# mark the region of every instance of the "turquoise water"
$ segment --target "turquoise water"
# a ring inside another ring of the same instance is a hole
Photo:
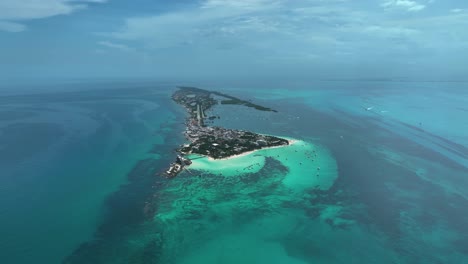
[[[164,145],[165,129],[169,129],[175,117],[168,107],[165,91],[163,95],[156,89],[115,89],[108,91],[99,90],[99,86],[94,86],[95,91],[85,91],[53,93],[13,95],[0,97],[0,161],[2,169],[0,180],[1,191],[0,196],[0,258],[2,263],[59,263],[82,243],[90,240],[106,214],[106,210],[112,209],[110,196],[130,181],[127,177],[140,159],[158,159],[158,153],[149,153],[153,146]]]
[[[212,112],[221,116],[216,125],[285,137],[298,141],[291,146],[258,151],[245,156],[221,161],[197,160],[190,170],[171,180],[154,175],[173,160],[173,149],[184,142],[182,138],[184,111],[170,102],[171,89],[141,88],[81,92],[42,96],[2,97],[0,148],[2,166],[9,168],[1,177],[1,233],[6,235],[0,238],[2,263],[79,263],[435,263],[468,263],[468,149],[468,108],[468,85],[463,83],[318,82],[302,87],[203,87],[217,89],[277,109],[279,113],[261,112],[238,106],[218,106]]]

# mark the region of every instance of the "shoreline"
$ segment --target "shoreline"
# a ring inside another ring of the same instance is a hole
[[[299,141],[300,140],[284,138],[282,139],[286,139],[288,141],[288,145],[284,145],[267,147],[262,148],[246,152],[239,154],[233,155],[228,157],[217,159],[213,158],[209,156],[203,156],[205,157],[210,161],[224,161],[232,159],[249,155],[256,152],[257,151],[271,149],[285,147],[291,146],[292,145]]]
[[[206,112],[222,100],[211,96],[213,94],[240,102],[249,107],[253,107],[258,110],[276,112],[275,110],[250,103],[231,96],[194,87],[178,87],[179,89],[172,94],[172,100],[185,108],[189,115],[185,122],[185,130],[183,134],[190,143],[184,144],[175,150],[179,154],[176,159],[163,174],[168,177],[175,177],[193,162],[191,160],[183,157],[192,154],[203,157],[210,161],[221,160],[228,160],[248,155],[258,150],[292,145],[296,142],[288,138],[284,138],[263,134],[259,134],[246,130],[230,129],[219,126],[213,126],[205,125],[205,119],[211,120],[217,116],[207,116]],[[218,147],[220,143],[224,144]]]

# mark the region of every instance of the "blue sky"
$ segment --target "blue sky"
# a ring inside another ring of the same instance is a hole
[[[125,0],[0,0],[0,79],[53,78],[124,78],[183,79],[199,78],[214,79],[242,78],[249,79],[276,78],[290,78],[307,80],[322,79],[378,79],[383,78],[413,80],[468,80],[468,1],[462,0],[275,0],[205,0],[199,1]]]

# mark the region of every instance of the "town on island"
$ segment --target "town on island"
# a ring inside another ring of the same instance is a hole
[[[207,111],[217,104],[222,104],[241,105],[263,111],[268,111],[277,112],[275,110],[216,91],[210,91],[193,87],[178,87],[178,90],[173,93],[172,98],[176,103],[184,107],[188,113],[188,117],[185,122],[186,126],[184,134],[188,142],[177,149],[178,154],[175,160],[163,174],[168,177],[174,177],[192,163],[187,155],[192,154],[196,154],[209,157],[215,159],[222,159],[265,148],[289,145],[289,141],[282,138],[254,133],[249,131],[230,129],[214,126],[208,126],[206,120],[212,120],[221,117],[217,116],[206,116]]]

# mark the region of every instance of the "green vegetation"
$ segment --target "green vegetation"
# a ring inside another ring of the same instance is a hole
[[[227,98],[227,100],[223,100],[220,102],[221,104],[242,105],[262,111],[268,111],[277,112],[276,110],[266,107],[244,100],[238,98],[233,96],[216,91],[210,91],[194,87],[180,86],[178,87],[180,90],[175,93],[180,92],[186,95],[191,94],[196,95],[191,98],[184,97],[189,100],[187,101],[192,101],[197,100],[205,103],[202,105],[204,108],[206,110],[216,104],[218,102],[210,96],[212,94]],[[185,102],[178,102],[180,103],[185,105]]]
[[[264,111],[276,111],[229,95],[218,92],[205,90],[193,87],[178,87],[179,89],[174,93],[172,97],[174,101],[184,106],[190,112],[190,117],[186,123],[187,127],[185,135],[192,143],[189,145],[178,150],[183,154],[194,153],[209,156],[215,159],[224,158],[263,148],[290,144],[287,140],[271,136],[257,134],[247,131],[227,129],[219,127],[209,127],[204,124],[204,120],[208,119],[212,120],[220,116],[216,116],[207,117],[204,112],[219,102],[211,96],[213,94],[227,99],[221,100],[221,104],[229,104],[242,105]]]
[[[240,99],[233,96],[228,95],[223,93],[213,91],[212,93],[216,95],[224,97],[230,99],[228,100],[223,100],[222,99],[221,104],[225,104],[242,105],[249,107],[254,108],[261,111],[268,111],[277,112],[277,111],[270,108],[255,104],[251,102]]]

